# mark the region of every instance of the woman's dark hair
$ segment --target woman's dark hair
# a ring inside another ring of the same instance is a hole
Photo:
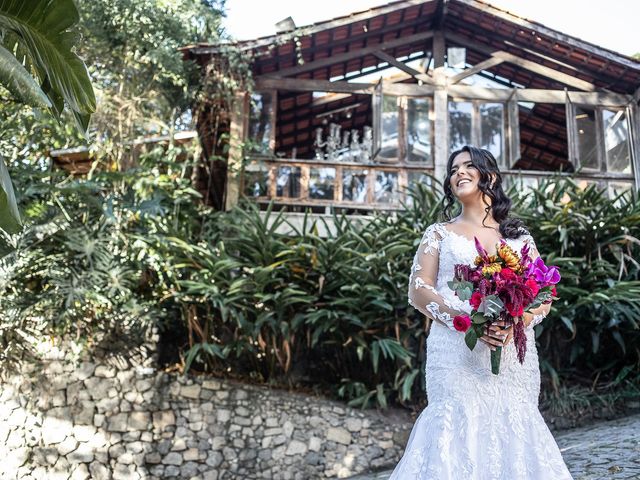
[[[471,161],[480,174],[478,188],[491,199],[491,205],[483,198],[485,205],[485,215],[482,221],[483,226],[490,212],[495,221],[499,223],[499,230],[502,238],[517,238],[522,234],[529,232],[522,220],[514,217],[509,217],[509,212],[512,206],[512,202],[502,188],[502,177],[494,156],[487,150],[471,146],[465,146],[451,153],[447,163],[447,174],[443,184],[444,192],[444,197],[442,201],[442,215],[446,221],[452,220],[451,209],[456,201],[452,191],[450,183],[453,162],[457,155],[463,152],[469,153]],[[495,174],[495,180],[492,185],[492,174]]]

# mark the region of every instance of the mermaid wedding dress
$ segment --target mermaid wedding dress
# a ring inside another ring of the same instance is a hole
[[[543,315],[537,315],[527,330],[527,348],[524,365],[518,362],[513,341],[503,348],[500,375],[493,375],[490,370],[490,348],[483,342],[478,342],[474,350],[469,350],[464,341],[464,333],[454,330],[452,318],[461,312],[469,313],[471,308],[468,302],[461,302],[446,283],[453,278],[455,263],[472,264],[477,254],[473,241],[446,228],[444,223],[436,223],[426,229],[414,258],[409,280],[409,303],[425,315],[438,320],[433,322],[427,339],[426,384],[428,405],[420,414],[413,427],[403,456],[388,480],[559,480],[572,479],[555,441],[538,409],[540,375],[533,326],[542,320]],[[532,237],[527,234],[505,241],[518,252],[527,241],[533,259],[539,255]]]

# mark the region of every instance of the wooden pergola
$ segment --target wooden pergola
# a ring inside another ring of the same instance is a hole
[[[242,193],[263,204],[273,200],[294,210],[309,207],[320,212],[329,207],[353,211],[401,208],[405,190],[410,184],[444,178],[449,151],[463,144],[474,144],[493,150],[507,182],[522,182],[524,187],[552,174],[569,175],[583,184],[597,183],[614,195],[624,189],[640,187],[640,61],[585,42],[477,0],[403,0],[365,11],[234,45],[250,57],[255,92],[237,92],[235,104],[224,127],[231,133],[228,164],[216,173],[224,176],[224,198],[218,200],[226,209],[235,204]],[[227,46],[203,44],[183,47],[184,57],[196,59],[202,66],[221,54]],[[337,152],[321,146],[332,125],[348,133]],[[372,135],[370,144],[363,141],[368,128]],[[212,126],[200,122],[200,133]]]

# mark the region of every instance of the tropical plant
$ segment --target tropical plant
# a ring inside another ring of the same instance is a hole
[[[330,225],[305,215],[300,228],[288,223],[280,211],[260,211],[254,203],[244,202],[233,210],[210,217],[203,228],[203,236],[196,245],[182,240],[163,243],[172,271],[174,298],[180,303],[188,333],[184,352],[185,367],[291,385],[322,385],[353,405],[367,406],[414,402],[422,386],[426,320],[406,303],[406,274],[422,230],[437,219],[440,199],[434,189],[418,185],[405,209],[396,215],[378,214],[365,221],[335,214]],[[547,320],[536,328],[540,347],[541,365],[555,397],[550,404],[559,404],[569,378],[609,385],[625,371],[627,376],[637,369],[640,339],[637,326],[640,292],[638,288],[639,202],[632,192],[613,200],[594,187],[581,189],[571,180],[552,179],[522,196],[514,186],[508,193],[515,201],[514,214],[525,219],[547,263],[559,265],[564,276],[558,290],[560,297]]]
[[[87,128],[91,113],[95,110],[96,102],[91,81],[84,63],[73,51],[76,41],[74,30],[79,20],[79,14],[73,0],[35,0],[30,2],[10,1],[0,1],[0,84],[13,96],[28,105],[39,108],[47,108],[55,117],[60,117],[66,106],[84,132]],[[10,178],[3,159],[0,157],[0,229],[15,232],[20,228],[20,219]]]
[[[174,303],[164,298],[166,290],[159,276],[165,270],[163,260],[146,249],[145,237],[151,234],[190,238],[200,229],[198,195],[191,187],[187,173],[192,165],[193,151],[188,156],[182,147],[158,148],[141,156],[139,168],[124,173],[95,172],[90,180],[67,178],[59,172],[40,172],[29,165],[17,164],[14,173],[21,196],[21,207],[25,217],[25,227],[17,234],[0,236],[0,309],[3,313],[0,325],[0,363],[11,364],[31,356],[42,338],[71,336],[79,342],[94,346],[99,343],[111,350],[128,351],[143,343],[153,328],[162,323],[164,316],[174,314]]]

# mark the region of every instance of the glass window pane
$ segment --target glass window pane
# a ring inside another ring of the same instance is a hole
[[[278,169],[276,181],[276,194],[278,197],[295,198],[300,197],[300,188],[301,168],[299,167],[285,166],[280,166]]]
[[[408,161],[432,162],[431,149],[431,126],[429,116],[429,107],[430,103],[429,99],[423,98],[407,98],[407,133]]]
[[[466,145],[472,145],[472,116],[473,106],[471,102],[449,102],[448,108],[449,112],[450,151],[450,153]]]
[[[367,181],[368,169],[357,169],[343,168],[342,189],[342,197],[344,201],[352,201],[362,203],[366,202],[367,189],[368,187]]]
[[[403,192],[405,195],[404,201],[409,206],[413,204],[413,197],[409,193],[409,191],[417,192],[419,187],[426,188],[427,190],[431,190],[432,184],[432,177],[425,172],[413,170],[409,170],[407,173],[408,186],[408,190]]]
[[[251,163],[245,166],[244,175],[244,191],[245,195],[255,197],[264,196],[268,196],[269,178],[269,170],[267,166],[255,163]]]
[[[376,182],[374,186],[374,202],[379,203],[399,203],[398,180],[398,172],[378,171],[376,174]]]
[[[508,175],[504,177],[503,186],[506,190],[513,186],[518,194],[524,196],[528,195],[531,191],[537,189],[539,185],[539,179],[536,177],[524,176]]]
[[[499,165],[502,165],[504,129],[504,108],[503,104],[497,103],[482,103],[479,108],[480,116],[480,128],[481,148],[485,149],[492,153]]]
[[[609,181],[608,188],[609,198],[613,199],[624,193],[627,193],[616,200],[615,205],[619,207],[630,202],[630,192],[632,192],[634,188],[634,184],[630,182],[621,182]]]
[[[318,168],[316,167],[311,167],[309,177],[309,198],[316,199],[326,199],[330,200],[334,198],[334,194],[335,168],[331,167]]]
[[[379,157],[391,159],[398,157],[398,101],[397,97],[388,95],[383,95],[382,100],[382,104],[381,147]]]
[[[624,110],[619,110],[615,111],[603,109],[603,121],[605,148],[607,167],[607,171],[614,172],[631,173],[631,165],[630,142],[628,124]]]
[[[576,116],[578,152],[581,167],[598,169],[597,135],[595,109],[587,107],[576,106]]]
[[[251,150],[255,152],[265,154],[270,152],[269,146],[271,135],[272,97],[272,94],[267,92],[261,93],[255,93],[251,94],[250,105],[250,112],[248,126],[248,140],[253,143]]]
[[[425,172],[412,170],[408,172],[408,183],[409,187],[414,187],[419,184],[427,187],[431,187],[432,183],[432,177]]]

